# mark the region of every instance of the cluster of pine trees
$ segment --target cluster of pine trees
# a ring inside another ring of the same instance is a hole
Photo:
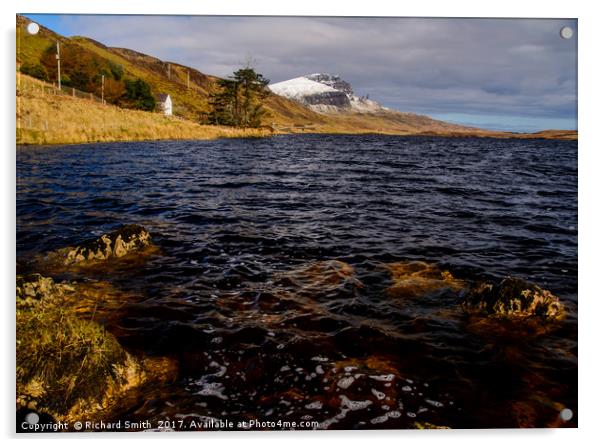
[[[247,66],[234,72],[230,78],[218,80],[219,91],[211,95],[210,103],[211,107],[209,118],[210,124],[218,124],[245,128],[250,127],[260,127],[261,119],[264,114],[263,101],[269,93],[266,87],[270,81],[253,69]]]

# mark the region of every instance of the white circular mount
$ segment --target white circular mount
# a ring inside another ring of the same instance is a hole
[[[567,40],[572,38],[573,34],[573,31],[571,27],[566,26],[560,29],[560,35],[562,38]]]
[[[33,425],[37,424],[38,423],[40,419],[38,414],[34,412],[31,412],[26,415],[25,420],[28,424]]]
[[[39,32],[40,28],[38,24],[34,22],[30,22],[27,26],[27,32],[31,35],[35,35]]]
[[[573,415],[573,413],[571,409],[565,408],[560,412],[560,418],[564,421],[568,421],[572,419]]]

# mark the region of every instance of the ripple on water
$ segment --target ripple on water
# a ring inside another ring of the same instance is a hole
[[[556,424],[561,408],[576,408],[577,193],[577,142],[528,140],[448,139],[425,137],[297,135],[258,140],[228,140],[189,142],[144,142],[46,148],[20,148],[17,153],[17,255],[19,271],[28,271],[31,256],[67,246],[125,223],[144,224],[161,250],[161,255],[133,270],[117,270],[112,281],[126,293],[142,299],[123,305],[123,319],[109,327],[130,350],[178,357],[181,380],[153,391],[137,414],[155,418],[162,411],[170,417],[213,418],[252,416],[260,418],[309,418],[322,423],[322,428],[413,427],[413,423],[459,426],[548,426]],[[567,322],[545,337],[521,338],[468,330],[456,305],[465,281],[498,278],[508,275],[524,277],[575,303]],[[106,281],[92,271],[89,281]],[[564,426],[578,423],[576,414]]]

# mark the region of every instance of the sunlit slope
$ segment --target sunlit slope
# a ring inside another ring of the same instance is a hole
[[[257,137],[270,135],[271,131],[264,129],[241,129],[222,126],[202,125],[188,120],[164,117],[162,114],[121,108],[113,105],[103,105],[97,101],[64,95],[55,95],[52,88],[38,80],[18,73],[17,86],[17,144],[60,144],[144,140],[211,139],[225,137]]]

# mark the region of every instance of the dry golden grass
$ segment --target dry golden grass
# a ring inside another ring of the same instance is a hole
[[[199,125],[193,122],[176,118],[169,118],[157,113],[124,109],[107,104],[103,105],[96,101],[63,95],[54,95],[51,88],[43,92],[43,82],[18,73],[17,92],[17,144],[63,144],[120,141],[155,140],[204,139],[269,136],[272,132],[268,129],[241,129],[222,126]]]

